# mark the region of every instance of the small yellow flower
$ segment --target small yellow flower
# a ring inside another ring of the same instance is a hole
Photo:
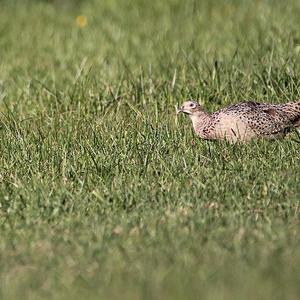
[[[80,15],[76,17],[76,22],[77,26],[79,26],[81,28],[85,27],[87,24],[87,17],[83,15]]]

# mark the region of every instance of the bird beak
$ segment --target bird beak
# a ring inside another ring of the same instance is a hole
[[[178,110],[177,108],[176,114],[178,114],[184,111],[182,110],[184,109],[180,108]]]

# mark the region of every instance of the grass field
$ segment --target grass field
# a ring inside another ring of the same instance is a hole
[[[175,115],[175,107],[190,98],[199,100],[211,111],[231,103],[247,100],[278,103],[300,98],[300,2],[296,0],[279,1],[263,0],[248,1],[146,0],[56,1],[0,0],[0,286],[0,299],[181,299],[300,299],[300,139],[295,132],[288,139],[273,142],[255,141],[246,145],[233,145],[203,141],[194,136],[189,119]]]

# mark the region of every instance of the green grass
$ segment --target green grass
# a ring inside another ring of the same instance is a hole
[[[0,14],[0,292],[1,299],[151,299],[298,299],[300,292],[300,143],[296,132],[281,142],[256,141],[246,145],[234,145],[202,141],[193,134],[189,119],[175,116],[175,107],[188,98],[198,99],[211,111],[231,103],[252,99],[277,103],[300,98],[300,39],[299,24],[300,2],[296,0],[280,1],[262,0],[250,1],[142,0],[56,1],[2,0]],[[87,27],[79,28],[75,20],[78,15],[86,15],[88,22]]]

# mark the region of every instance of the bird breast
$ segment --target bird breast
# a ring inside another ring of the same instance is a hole
[[[220,113],[216,122],[214,130],[214,134],[216,139],[222,139],[227,140],[230,142],[244,141],[248,141],[257,136],[257,135],[249,125],[238,117],[239,116],[224,114],[225,113]]]

